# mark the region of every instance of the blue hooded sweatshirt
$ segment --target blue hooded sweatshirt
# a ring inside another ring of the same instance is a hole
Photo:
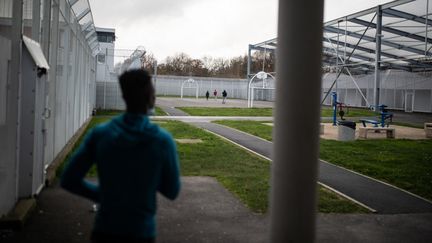
[[[100,204],[95,220],[94,227],[95,232],[138,238],[150,238],[156,236],[156,224],[155,220],[156,208],[156,195],[157,191],[172,200],[176,198],[180,189],[179,161],[174,140],[168,132],[149,121],[148,117],[144,115],[125,113],[104,124],[98,125],[89,132],[81,146],[72,157],[64,171],[61,180],[61,186],[71,192],[92,200]],[[99,183],[96,185],[85,180],[85,176],[93,164],[96,164]]]

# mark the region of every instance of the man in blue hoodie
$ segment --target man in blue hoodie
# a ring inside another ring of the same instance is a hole
[[[66,167],[61,179],[61,186],[71,192],[92,200],[100,205],[96,215],[92,235],[92,242],[155,242],[156,232],[156,195],[158,191],[166,197],[173,200],[177,197],[180,189],[179,161],[174,140],[167,131],[150,122],[148,113],[155,105],[155,91],[148,73],[143,70],[133,70],[124,72],[119,78],[122,92],[127,108],[127,112],[114,118],[110,122],[97,126],[90,131],[78,150],[73,156]],[[98,174],[98,185],[85,180],[85,176],[94,163],[96,165]]]

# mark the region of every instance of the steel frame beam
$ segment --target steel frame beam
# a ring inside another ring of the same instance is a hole
[[[398,44],[393,42],[383,40],[381,43],[383,45],[389,46],[397,49],[406,51],[414,53],[421,55],[425,54],[424,50],[421,50],[407,46]],[[362,35],[351,31],[346,31],[347,35],[352,37],[359,38],[372,42],[376,42],[376,39],[373,37],[364,35],[362,38]],[[325,26],[324,29],[329,32],[336,33],[344,32],[346,30],[342,30],[332,26]],[[431,52],[427,52],[428,55],[431,55]]]
[[[373,95],[374,105],[373,109],[376,111],[378,110],[378,106],[380,101],[379,93],[380,89],[381,75],[380,76],[381,55],[382,35],[382,11],[381,6],[377,6],[376,11],[377,21],[376,19],[377,24],[375,25],[376,31],[375,40],[376,38],[375,44],[376,42],[375,61],[375,67],[374,86],[374,90]]]
[[[83,29],[81,31],[83,32],[87,30],[91,25],[92,27],[93,22],[89,21],[91,22],[87,22],[84,26],[83,24],[81,29]]]
[[[410,59],[407,59],[403,57],[392,54],[385,52],[381,52],[381,56],[383,56],[397,60],[405,61],[411,64],[416,65],[432,68],[432,65],[426,63],[422,63],[418,61]],[[369,53],[373,54],[376,52],[372,49],[360,46],[357,46],[356,49]],[[346,44],[346,47],[354,49],[355,45],[348,43],[347,43],[340,41],[341,46]],[[323,36],[323,41],[331,43],[330,42],[330,41],[324,37]],[[333,39],[329,38],[329,39],[334,41]]]
[[[369,103],[366,97],[363,93],[356,81],[352,75],[348,67],[342,67],[346,70],[350,77],[357,89],[360,93],[360,94],[365,101],[368,106],[369,106]],[[330,42],[331,45],[333,50],[336,52],[337,57],[336,57],[338,61],[340,59],[343,64],[346,64],[346,61],[339,55],[338,51],[334,48],[333,43]],[[353,55],[352,53],[350,57],[353,57],[354,53]],[[337,93],[337,88],[336,91]],[[355,58],[357,58],[356,56]]]
[[[417,35],[416,34],[403,31],[388,27],[382,26],[382,31],[388,32],[394,34],[405,37],[417,40],[423,42],[425,41],[425,37]],[[351,22],[365,26],[366,26],[370,23],[369,22],[362,20],[354,18],[349,20]],[[430,38],[426,38],[426,39],[428,43],[432,43],[432,39]],[[371,22],[371,27],[376,29],[376,24],[372,23]]]
[[[432,21],[427,21],[426,18],[425,18],[408,13],[401,11],[393,9],[384,9],[383,11],[383,15],[385,16],[389,16],[402,18],[416,22],[423,24],[428,24],[426,25],[432,26]]]
[[[80,0],[69,0],[69,3],[71,7],[79,1]]]
[[[92,9],[88,8],[85,10],[76,17],[77,18],[77,22],[78,22],[82,19],[88,14],[92,11],[90,10]]]
[[[90,30],[85,37],[86,41],[87,40],[95,33],[97,32],[93,29],[94,30]]]
[[[251,50],[256,50],[270,52],[275,53],[276,49],[271,49],[258,46],[251,45]]]
[[[337,24],[337,22],[346,21],[350,19],[364,16],[368,14],[372,14],[376,12],[376,7],[372,7],[374,8],[367,9],[350,15],[332,20],[325,23],[325,26],[334,25],[332,24]],[[398,0],[400,1],[395,1],[387,3],[383,5],[382,4],[382,9],[387,9],[401,5],[407,3],[415,1],[416,0]]]
[[[367,57],[357,54],[352,54],[351,57],[354,58],[359,59],[365,61],[372,62],[375,60],[372,58]],[[335,57],[339,57],[341,56],[337,54],[334,48],[324,47],[323,46],[323,50],[329,51],[333,54],[334,54]]]

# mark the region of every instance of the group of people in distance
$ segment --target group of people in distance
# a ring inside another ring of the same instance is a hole
[[[225,90],[223,90],[222,95],[223,98],[222,103],[225,104],[226,102],[227,95],[227,91]],[[217,97],[218,93],[216,89],[215,89],[213,93],[213,95],[215,99],[216,101],[217,99]],[[207,89],[206,95],[206,99],[208,100],[210,96],[210,94],[208,90]]]

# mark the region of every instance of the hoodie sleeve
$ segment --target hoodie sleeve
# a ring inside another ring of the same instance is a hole
[[[73,193],[84,197],[97,202],[99,201],[99,187],[93,183],[89,182],[84,179],[87,173],[93,164],[94,163],[95,143],[94,145],[95,135],[94,128],[85,138],[81,144],[79,148],[73,155],[69,161],[61,177],[61,186],[65,189]]]
[[[165,160],[162,165],[161,172],[161,176],[159,185],[158,190],[162,194],[169,199],[173,200],[177,197],[180,190],[180,181],[179,162],[176,145],[172,137],[168,135],[165,140],[164,151],[160,151],[165,155]]]

